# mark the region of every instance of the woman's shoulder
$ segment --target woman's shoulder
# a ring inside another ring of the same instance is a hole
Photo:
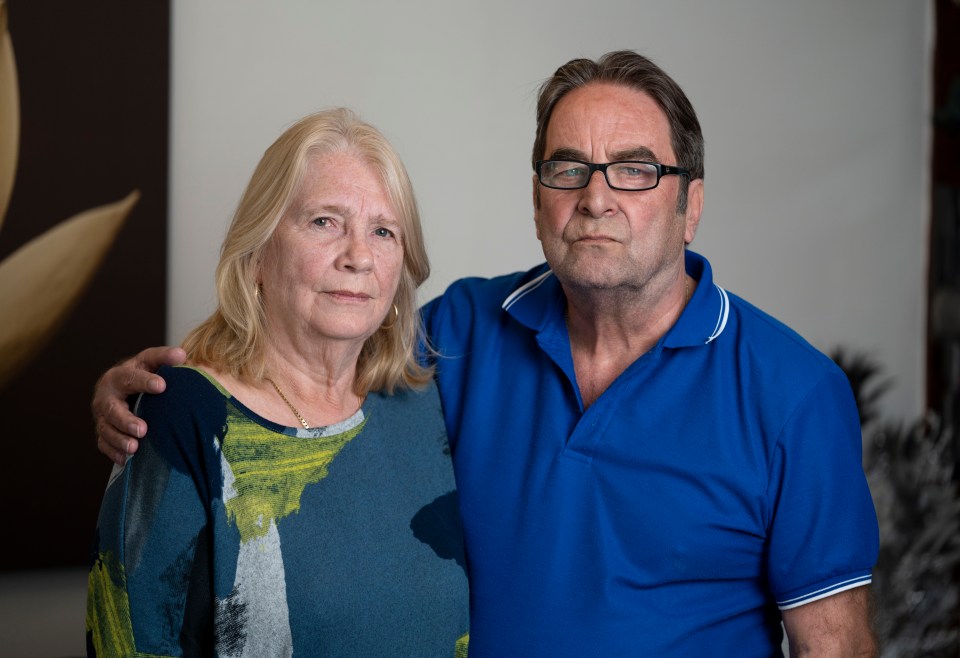
[[[174,406],[179,414],[185,413],[206,418],[213,417],[226,421],[227,417],[237,420],[241,418],[266,431],[276,434],[298,435],[298,428],[284,425],[261,414],[258,410],[256,386],[229,373],[207,365],[188,364],[180,366],[161,368],[158,372],[168,383],[165,391],[167,410]]]
[[[435,380],[431,379],[425,385],[413,388],[408,387],[398,388],[393,393],[377,392],[371,392],[368,397],[377,401],[377,406],[394,413],[405,414],[414,414],[422,412],[440,411],[440,400]]]
[[[368,403],[364,405],[365,412],[369,411],[371,420],[375,420],[374,425],[389,428],[391,433],[398,434],[408,433],[412,436],[421,436],[428,434],[446,435],[441,403],[435,382],[431,380],[426,386],[419,388],[407,388],[398,390],[391,394],[383,393],[371,393],[368,397]]]
[[[211,374],[201,368],[186,365],[182,366],[163,366],[156,372],[165,380],[165,390],[158,394],[143,394],[135,401],[135,412],[139,414],[143,412],[167,412],[175,410],[179,413],[193,409],[201,409],[211,405],[222,406],[224,400],[230,397],[229,393],[223,388]]]
[[[167,381],[167,390],[174,388],[197,393],[216,394],[221,397],[230,398],[230,394],[210,369],[195,365],[186,364],[177,366],[161,366],[157,373]]]

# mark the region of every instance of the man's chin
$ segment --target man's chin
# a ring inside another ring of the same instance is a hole
[[[566,287],[574,288],[586,291],[591,290],[599,291],[617,289],[629,284],[622,273],[584,268],[564,267],[559,271],[554,268],[554,273],[562,284]]]

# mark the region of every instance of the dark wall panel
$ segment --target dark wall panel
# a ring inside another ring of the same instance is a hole
[[[0,435],[4,449],[0,493],[8,508],[6,540],[0,544],[0,568],[7,569],[85,564],[110,463],[96,451],[89,402],[94,381],[108,365],[149,345],[162,344],[165,334],[170,1],[166,0],[78,2],[67,0],[8,0],[9,27],[19,75],[22,126],[17,177],[6,220],[0,230],[0,260],[49,228],[82,211],[123,198],[135,188],[142,194],[91,286],[53,340],[27,370],[0,392]]]

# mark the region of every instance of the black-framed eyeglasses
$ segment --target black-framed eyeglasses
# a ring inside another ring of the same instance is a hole
[[[594,172],[602,171],[610,188],[625,191],[639,191],[652,189],[657,187],[662,177],[668,175],[680,175],[689,177],[689,171],[683,168],[655,163],[639,161],[619,161],[601,164],[570,160],[542,160],[535,163],[535,170],[541,184],[550,188],[567,190],[587,187]]]

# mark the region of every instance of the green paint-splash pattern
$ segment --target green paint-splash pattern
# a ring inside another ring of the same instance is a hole
[[[455,649],[455,658],[468,658],[469,633],[466,633],[456,640]]]
[[[236,496],[225,501],[228,520],[237,525],[242,543],[265,536],[272,520],[275,525],[283,518],[299,510],[301,497],[306,486],[317,482],[327,476],[329,465],[343,447],[362,431],[367,419],[341,434],[314,438],[304,438],[264,432],[262,428],[228,403],[226,439],[223,446],[223,454],[233,473]]]
[[[111,551],[98,553],[98,558],[88,574],[88,591],[86,629],[89,633],[98,658],[122,657],[127,658],[161,658],[155,654],[149,654],[136,651],[124,568]]]

